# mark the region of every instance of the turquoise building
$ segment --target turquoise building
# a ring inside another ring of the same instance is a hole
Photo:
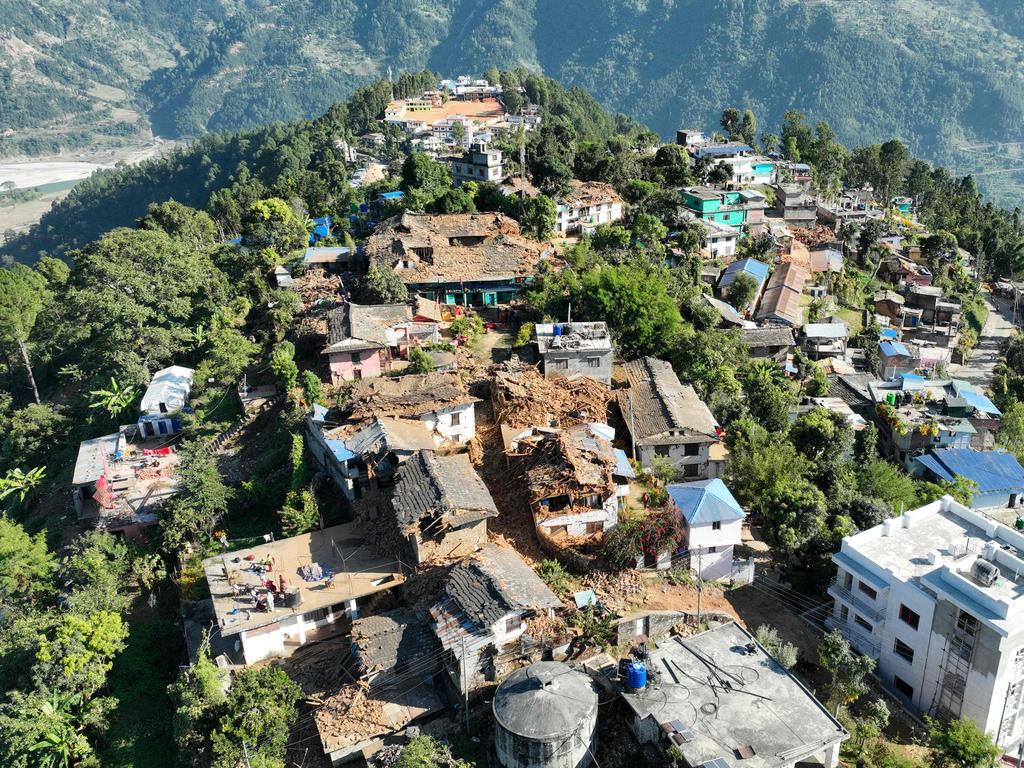
[[[719,190],[708,187],[695,187],[681,190],[682,204],[699,218],[706,221],[710,221],[727,226],[739,231],[748,225],[754,232],[763,225],[763,214],[765,202],[764,196],[752,190]]]

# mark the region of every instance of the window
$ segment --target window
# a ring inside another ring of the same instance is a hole
[[[700,443],[688,443],[684,445],[684,456],[694,456],[699,455],[700,451]]]
[[[721,522],[719,521],[713,521],[712,526],[712,530],[716,531],[721,530]]]
[[[566,535],[568,530],[567,525],[560,525],[556,526],[549,527],[550,534],[553,536]]]
[[[843,572],[843,584],[844,588],[848,591],[852,589],[853,578],[851,573],[847,572]]]
[[[845,623],[849,621],[849,609],[846,605],[841,605],[840,610],[839,616],[841,621]]]
[[[899,610],[899,619],[914,629],[917,630],[919,626],[920,616],[915,612],[901,604]]]
[[[518,631],[521,625],[521,621],[518,615],[507,616],[505,620],[505,628],[504,630],[506,634]]]
[[[658,445],[654,447],[654,452],[656,456],[664,457],[668,457],[670,454],[670,446],[666,445]]]
[[[868,622],[858,615],[855,618],[855,624],[856,624],[870,633],[873,633],[873,626]]]
[[[908,662],[913,663],[914,655],[914,649],[899,639],[897,637],[894,642],[894,653],[904,659]]]
[[[359,363],[361,360],[361,354],[358,352],[351,352],[350,355],[350,362],[355,363]]]
[[[877,598],[877,591],[862,581],[858,581],[858,589],[873,600]]]
[[[586,533],[589,534],[599,533],[604,530],[604,526],[602,522],[598,521],[592,522],[586,522]]]
[[[600,357],[588,357],[587,360],[588,366],[591,368],[600,368]]]
[[[893,681],[893,686],[896,691],[908,699],[913,699],[914,689],[908,683],[898,676],[894,676]]]
[[[450,420],[451,426],[455,427],[456,426],[460,426],[461,420],[461,414],[457,412],[450,414]]]
[[[700,472],[700,466],[697,464],[686,464],[682,466],[683,472],[683,478],[695,478],[699,476]]]
[[[711,546],[706,549],[707,552],[712,554],[717,552],[717,547],[715,546]]]
[[[558,359],[552,361],[552,365],[553,369],[560,370],[568,370],[568,359]]]

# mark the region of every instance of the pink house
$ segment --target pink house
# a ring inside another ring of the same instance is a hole
[[[392,359],[406,357],[411,346],[425,346],[439,339],[437,323],[413,322],[412,307],[406,304],[364,305],[349,303],[328,313],[328,346],[322,351],[328,358],[332,383],[380,376],[390,371]]]

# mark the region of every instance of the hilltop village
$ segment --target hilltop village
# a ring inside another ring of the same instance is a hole
[[[60,599],[87,618],[34,649],[37,676],[62,653],[71,665],[104,664],[92,692],[116,691],[124,644],[148,664],[167,654],[179,765],[575,768],[638,765],[716,768],[923,764],[959,733],[979,751],[956,765],[975,765],[1018,748],[1024,736],[1024,436],[1018,303],[1024,289],[981,234],[976,242],[935,224],[941,187],[910,196],[913,162],[891,143],[860,156],[790,115],[780,137],[757,132],[751,114],[726,109],[720,126],[680,130],[669,144],[641,132],[619,147],[639,175],[619,184],[584,141],[566,163],[541,100],[505,79],[458,77],[388,99],[364,130],[330,140],[352,197],[332,209],[298,211],[282,192],[248,200],[238,186],[211,204],[223,213],[245,202],[235,230],[174,202],[154,207],[140,226],[152,254],[179,236],[217,255],[196,275],[163,265],[162,284],[194,282],[194,296],[234,297],[184,334],[167,322],[179,304],[135,315],[119,309],[109,327],[130,328],[137,359],[95,353],[103,374],[79,433],[65,469],[41,452],[4,478],[4,497],[65,513],[65,559],[32,573],[61,573]],[[142,645],[126,628],[166,598],[145,579],[173,581],[181,638]],[[79,253],[77,271],[126,246],[118,229]],[[102,300],[106,277],[71,278],[68,303]],[[132,598],[84,601],[98,589],[95,574],[131,560],[106,589]],[[83,630],[103,620],[122,628],[105,639]],[[13,581],[4,594],[41,599]],[[42,470],[65,481],[42,490]],[[109,373],[137,369],[137,385]],[[132,721],[120,706],[113,723]]]

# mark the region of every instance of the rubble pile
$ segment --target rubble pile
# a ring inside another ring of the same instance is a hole
[[[835,233],[831,228],[820,224],[816,224],[809,228],[795,227],[790,227],[795,240],[800,242],[809,247],[821,245],[835,240]]]
[[[535,366],[516,361],[510,361],[495,367],[492,388],[492,401],[497,422],[512,428],[535,426],[550,426],[567,427],[579,424],[606,420],[608,403],[611,398],[610,390],[601,383],[584,376],[545,379]]]
[[[345,686],[324,701],[315,714],[315,718],[322,742],[335,748],[356,743],[391,731],[393,725],[385,715],[381,701],[369,695],[369,685],[363,681]]]

